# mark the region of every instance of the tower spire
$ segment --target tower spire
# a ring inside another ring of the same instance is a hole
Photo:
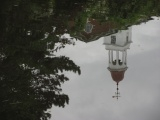
[[[120,96],[121,98],[118,86],[118,81],[117,83],[117,93],[116,91],[114,96],[111,97],[116,98],[117,98],[117,101]]]

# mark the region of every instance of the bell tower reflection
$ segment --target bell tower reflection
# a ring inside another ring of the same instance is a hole
[[[108,63],[108,70],[110,71],[112,79],[116,82],[117,87],[117,91],[116,91],[114,96],[113,97],[113,98],[117,98],[117,101],[120,96],[119,87],[118,89],[119,82],[123,80],[125,71],[126,71],[128,67],[127,66],[127,49],[131,48],[130,47],[131,42],[132,44],[131,38],[131,34],[132,30],[130,26],[127,30],[120,30],[117,32],[109,36],[104,37],[104,41],[105,49],[108,50],[108,58],[109,56]]]

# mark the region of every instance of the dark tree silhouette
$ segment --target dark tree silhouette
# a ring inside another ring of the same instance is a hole
[[[61,42],[61,46],[58,47],[58,49],[63,48],[65,44],[69,43],[67,38],[64,43],[53,33],[52,26],[52,13],[50,13],[49,9],[54,9],[54,1],[50,0],[46,1],[30,1],[26,0],[16,1],[17,2],[7,0],[2,3],[1,11],[0,15],[2,19],[1,19],[0,23],[1,27],[0,40],[0,88],[0,119],[5,120],[39,120],[41,119],[46,120],[50,118],[50,114],[45,112],[48,109],[52,107],[52,105],[63,107],[69,102],[69,97],[65,94],[62,93],[61,84],[69,80],[63,73],[65,71],[71,71],[80,74],[80,67],[67,57],[63,56],[54,56],[50,57],[51,53],[52,52],[48,51],[47,45],[50,44],[50,48],[54,53],[57,49],[54,43]],[[48,34],[47,38],[44,34]]]

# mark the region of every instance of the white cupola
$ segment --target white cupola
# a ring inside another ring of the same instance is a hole
[[[117,93],[116,91],[115,96],[111,96],[114,98],[116,97],[118,101],[118,97],[120,97],[120,93],[118,92],[119,88],[118,89],[119,82],[123,80],[125,71],[126,71],[128,67],[127,66],[127,49],[131,48],[130,47],[131,42],[132,44],[131,37],[131,27],[130,27],[126,30],[120,30],[116,33],[113,34],[109,36],[104,37],[104,41],[105,49],[108,50],[109,61],[108,70],[110,71],[112,79],[117,83]]]
[[[131,37],[131,27],[126,30],[120,30],[116,33],[109,36],[104,37],[104,42],[103,44],[105,45],[105,49],[108,50],[109,60],[109,65],[108,69],[111,71],[116,71],[114,70],[118,71],[117,70],[119,71],[128,69],[127,68],[127,49],[131,48],[130,47],[131,42],[132,44]]]

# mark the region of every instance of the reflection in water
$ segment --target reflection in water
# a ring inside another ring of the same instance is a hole
[[[72,41],[61,37],[64,33],[68,33],[73,37],[86,42],[97,40],[102,37],[111,34],[113,35],[105,37],[104,43],[109,51],[109,66],[108,68],[111,73],[113,79],[117,84],[117,92],[115,96],[118,100],[119,95],[118,86],[119,82],[123,79],[125,71],[127,70],[127,48],[128,50],[131,42],[131,27],[127,30],[117,31],[112,29],[125,29],[131,25],[140,23],[149,20],[150,16],[155,15],[159,15],[159,4],[154,4],[160,0],[148,0],[144,1],[134,0],[129,1],[111,0],[60,0],[17,0],[2,0],[0,6],[0,30],[1,28],[0,37],[0,94],[0,120],[37,120],[42,119],[46,120],[51,117],[49,113],[45,113],[47,109],[52,108],[52,105],[62,107],[69,101],[69,97],[61,92],[61,84],[70,79],[64,75],[64,71],[71,71],[80,74],[80,67],[75,64],[72,60],[65,56],[55,56],[55,52],[65,47],[66,44],[74,44]],[[55,45],[59,44],[59,46]]]
[[[127,66],[127,49],[129,49],[132,41],[131,40],[131,35],[132,31],[130,26],[127,30],[120,30],[116,33],[109,36],[104,37],[104,41],[105,49],[108,50],[109,60],[108,59],[109,63],[108,63],[109,65],[108,70],[110,71],[112,78],[117,84],[117,91],[113,97],[113,98],[116,97],[118,101],[118,97],[120,97],[119,88],[118,89],[119,82],[123,80],[125,71],[126,71],[128,67]]]

